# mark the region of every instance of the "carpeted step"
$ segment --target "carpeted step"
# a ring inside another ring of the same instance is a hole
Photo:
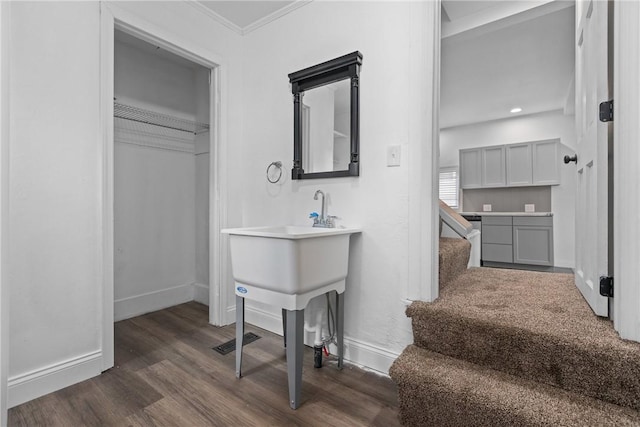
[[[484,268],[472,268],[454,280],[442,292],[435,303],[415,302],[407,309],[407,315],[412,318],[415,345],[420,347],[527,379],[544,383],[640,411],[640,343],[621,340],[609,321],[595,316],[575,286],[573,275]]]
[[[468,426],[640,426],[640,414],[636,411],[532,381],[527,380],[409,345],[390,368],[390,374],[398,386],[400,420],[404,426]]]
[[[441,289],[462,273],[466,271],[469,260],[471,248],[471,243],[464,239],[440,237],[439,248],[439,285]]]

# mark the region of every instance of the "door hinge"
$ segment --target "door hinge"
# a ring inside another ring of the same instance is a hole
[[[609,100],[611,101],[607,101],[600,103],[599,108],[599,120],[602,122],[608,122],[613,121],[614,117],[613,106],[613,100]]]
[[[614,292],[613,277],[605,276],[601,276],[600,279],[600,295],[603,296],[608,297],[612,297],[614,296]]]

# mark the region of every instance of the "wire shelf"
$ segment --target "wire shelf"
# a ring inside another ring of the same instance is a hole
[[[172,116],[151,111],[114,102],[114,117],[162,127],[185,132],[191,133],[196,135],[205,132],[209,131],[209,124],[177,118]]]

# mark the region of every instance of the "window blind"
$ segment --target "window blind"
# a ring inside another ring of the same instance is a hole
[[[452,208],[454,209],[458,209],[458,171],[457,167],[442,167],[439,172],[439,198]]]

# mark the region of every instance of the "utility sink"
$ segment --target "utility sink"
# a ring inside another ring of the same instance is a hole
[[[323,294],[335,291],[335,335],[337,347],[338,369],[342,369],[344,346],[343,334],[344,324],[344,303],[345,281],[348,271],[350,235],[361,231],[356,228],[318,228],[298,226],[269,226],[265,227],[226,229],[221,233],[229,234],[233,274],[235,281],[236,309],[236,378],[242,378],[242,350],[243,346],[245,299],[251,299],[282,308],[286,352],[290,408],[297,409],[301,402],[304,320],[304,310],[310,299]]]
[[[344,281],[348,272],[349,248],[350,235],[361,231],[356,228],[319,228],[300,226],[267,226],[261,227],[226,229],[221,232],[230,235],[231,256],[236,295],[246,298],[260,300],[266,303],[275,303],[273,293],[295,296],[305,295],[311,292],[317,295],[324,293],[327,286],[342,283],[342,289],[332,288],[339,292],[344,291]],[[296,302],[297,310],[302,303],[316,295],[314,295]],[[291,304],[279,304],[292,310]]]

